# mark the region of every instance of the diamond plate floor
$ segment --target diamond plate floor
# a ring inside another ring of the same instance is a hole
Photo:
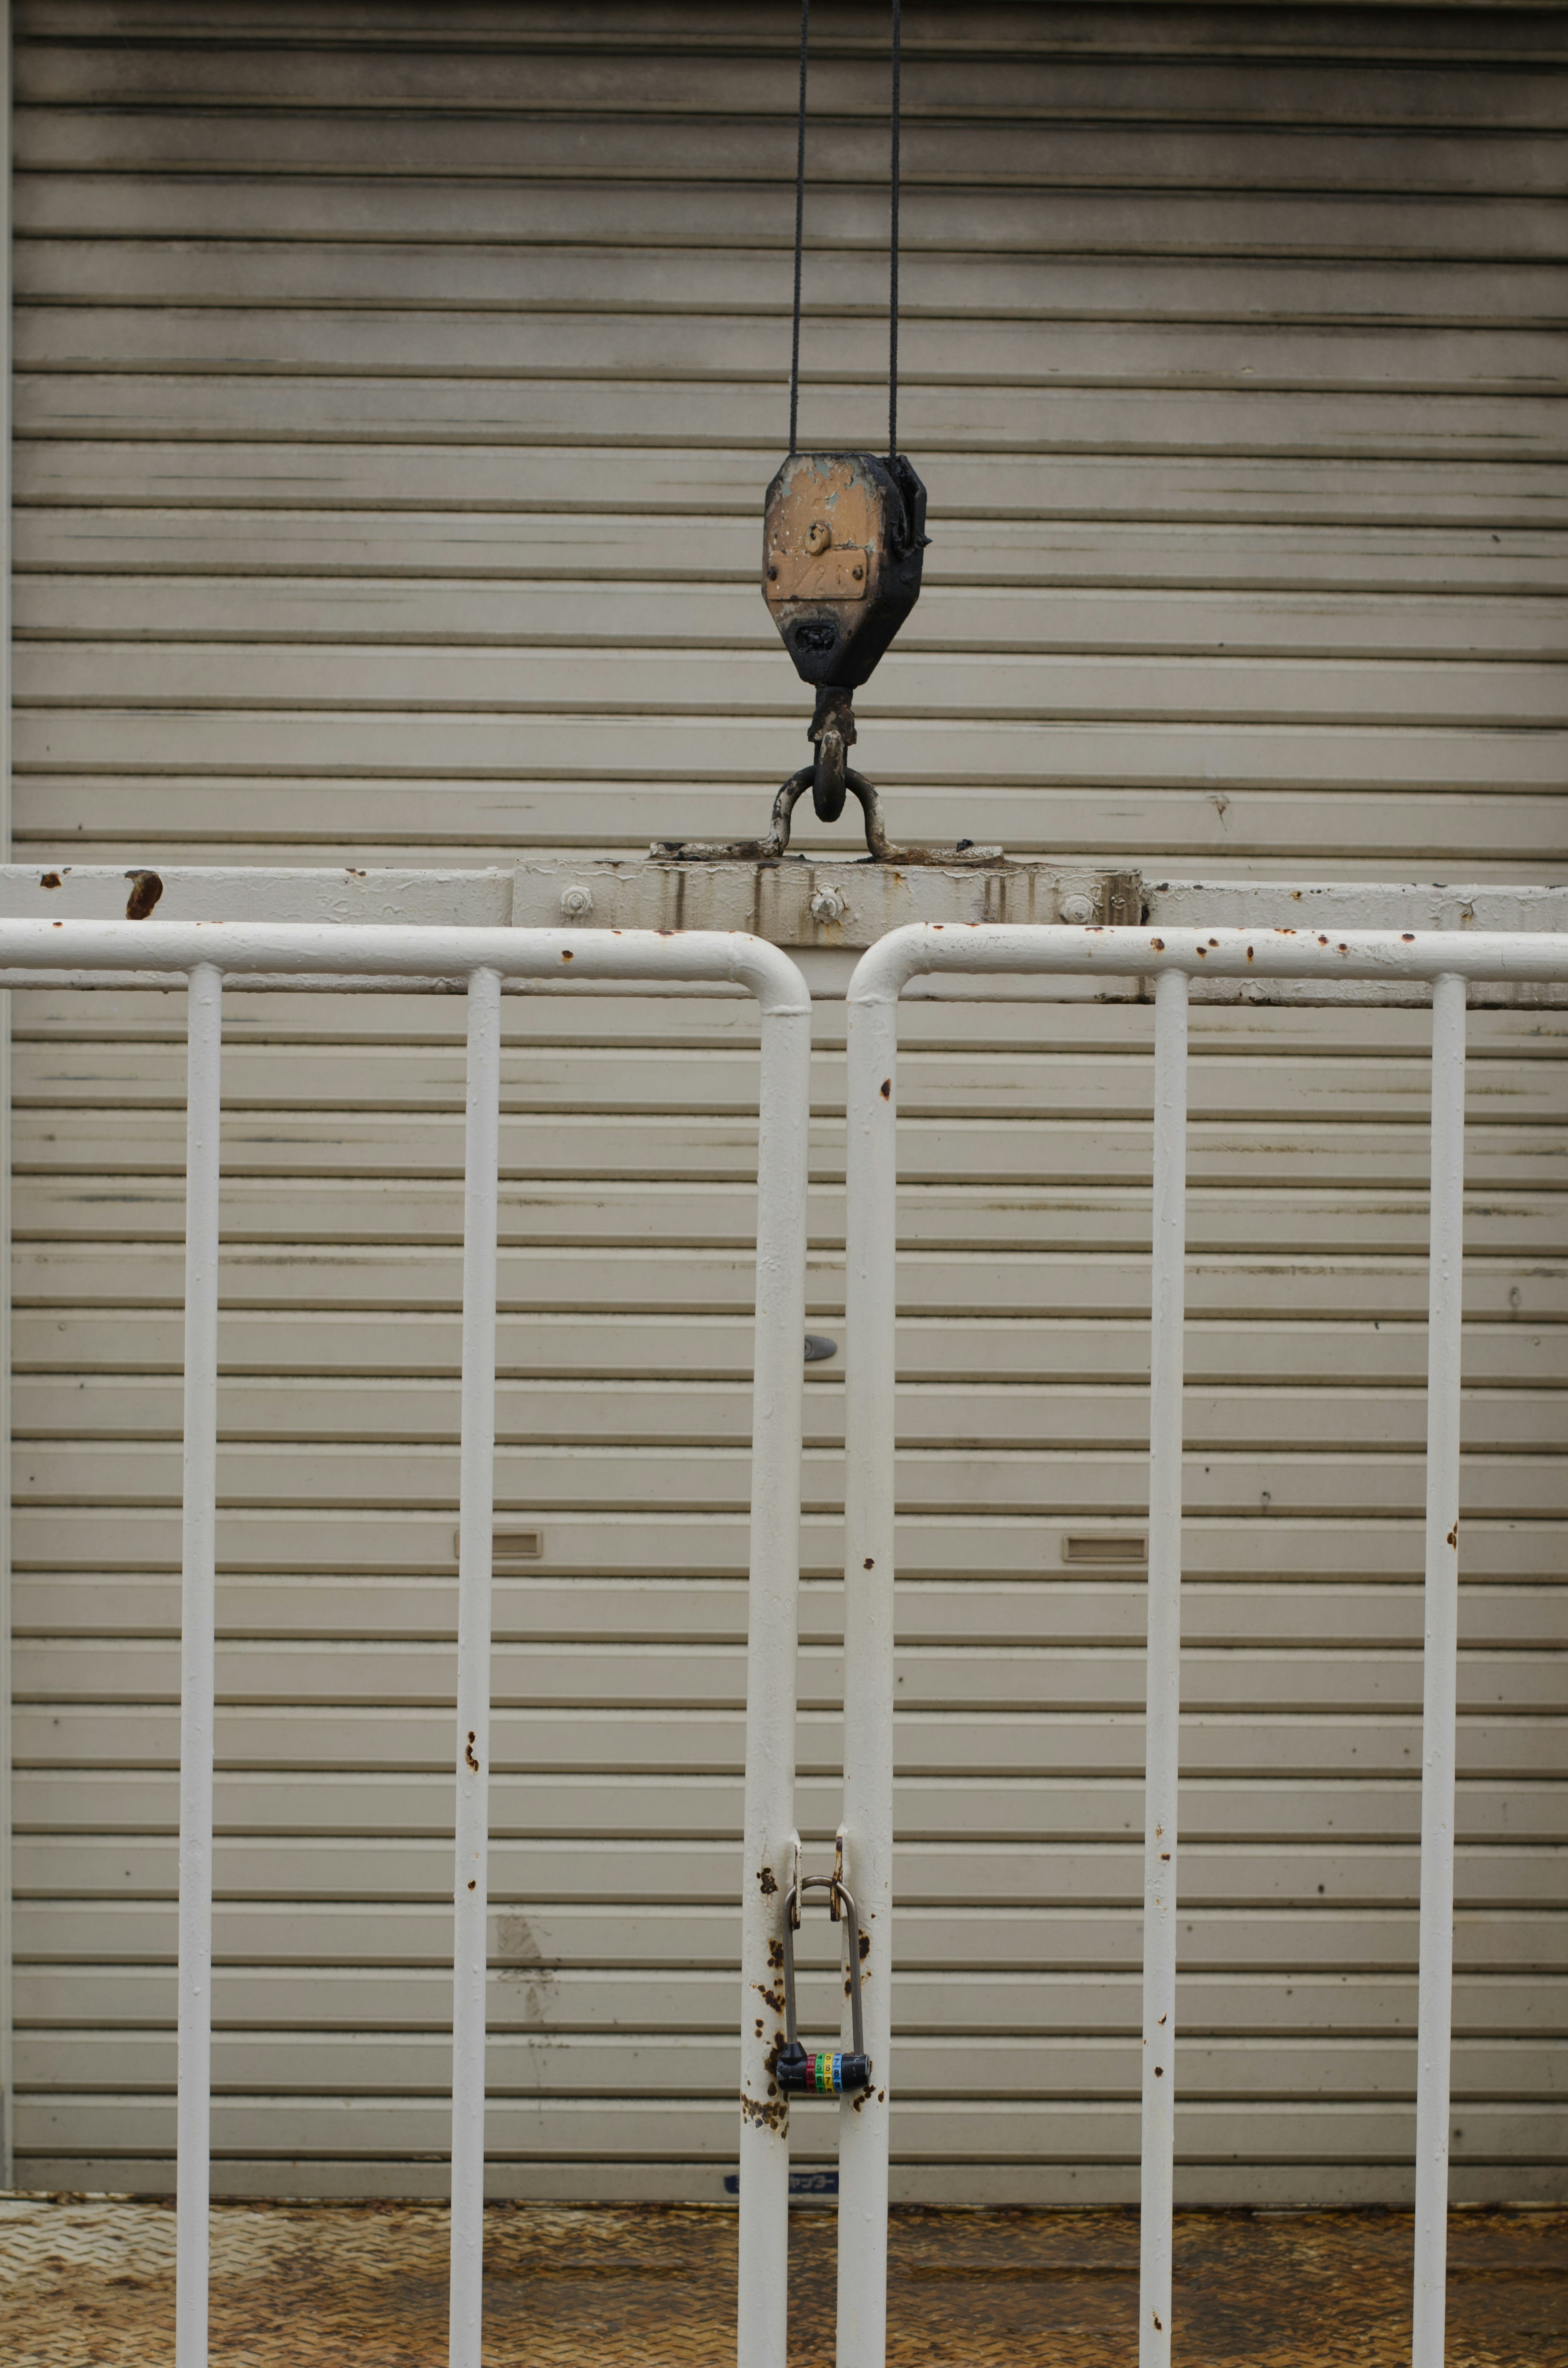
[[[486,2368],[727,2368],[733,2358],[734,2216],[717,2208],[496,2206],[487,2215]],[[1136,2218],[1122,2212],[960,2211],[903,2208],[892,2215],[889,2360],[899,2368],[1126,2368],[1135,2358]],[[221,2205],[212,2213],[212,2368],[441,2368],[446,2359],[445,2212],[428,2204]],[[1411,2222],[1406,2213],[1188,2213],[1178,2217],[1176,2360],[1194,2368],[1407,2368]],[[0,2352],[9,2368],[165,2368],[173,2354],[174,2212],[162,2203],[0,2199]],[[1568,2368],[1568,2211],[1458,2212],[1451,2222],[1449,2368]],[[812,2210],[795,2215],[791,2362],[819,2368],[832,2361],[833,2214]]]

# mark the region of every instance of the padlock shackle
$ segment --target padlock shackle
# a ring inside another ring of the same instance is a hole
[[[806,1892],[825,1891],[829,1896],[830,1911],[835,1923],[841,1907],[847,1930],[853,2051],[857,2056],[864,2056],[863,2016],[859,1974],[859,1932],[857,1906],[852,1895],[838,1876],[801,1876],[785,1897],[783,1940],[787,2045],[798,2045],[794,1957],[792,1935],[800,1921],[801,1904]]]

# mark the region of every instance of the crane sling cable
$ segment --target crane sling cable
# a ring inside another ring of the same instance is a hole
[[[767,488],[762,593],[798,673],[816,692],[810,734],[814,761],[790,777],[776,794],[769,832],[761,839],[714,844],[655,841],[650,855],[669,860],[773,860],[788,851],[792,811],[809,788],[819,822],[835,822],[851,793],[861,806],[870,860],[901,865],[993,863],[1002,849],[964,840],[947,846],[900,847],[887,837],[875,785],[847,765],[847,751],[857,739],[852,694],[870,675],[915,604],[921,589],[926,490],[897,444],[902,77],[902,0],[892,0],[890,187],[888,432],[887,458],[863,451],[804,451],[799,446],[800,369],[803,267],[810,0],[802,0],[800,45],[788,456]]]

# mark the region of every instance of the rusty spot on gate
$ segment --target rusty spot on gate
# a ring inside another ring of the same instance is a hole
[[[126,907],[126,919],[139,921],[149,917],[164,893],[164,884],[156,871],[137,870],[126,872],[125,878],[132,883]]]

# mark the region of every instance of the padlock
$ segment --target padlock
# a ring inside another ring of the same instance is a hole
[[[773,2070],[778,2088],[788,2094],[834,2096],[855,2093],[870,2088],[872,2067],[865,2053],[860,1985],[858,1911],[853,1898],[838,1876],[801,1877],[787,1895],[784,1904],[784,1973],[786,2042]],[[834,1921],[837,1923],[841,1907],[846,1927],[853,2051],[807,2052],[798,2035],[792,1933],[799,1922],[800,1902],[805,1893],[814,1890],[827,1891]]]

